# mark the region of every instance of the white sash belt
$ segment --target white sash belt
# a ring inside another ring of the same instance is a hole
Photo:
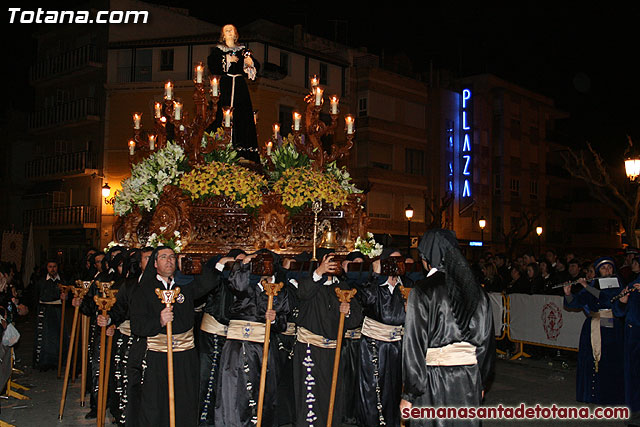
[[[297,341],[303,343],[313,345],[317,347],[324,348],[337,348],[337,341],[323,337],[312,332],[305,328],[300,326],[297,332]]]
[[[428,348],[426,356],[426,364],[430,366],[454,366],[473,365],[477,364],[476,351],[476,347],[468,342],[458,342],[437,348]]]
[[[208,333],[223,336],[227,336],[228,326],[222,324],[215,319],[215,317],[207,313],[204,313],[203,316],[200,329]]]
[[[362,335],[378,340],[388,342],[401,341],[404,330],[403,326],[387,325],[365,316],[361,331]]]
[[[247,341],[259,343],[264,343],[265,337],[265,323],[239,320],[230,320],[229,326],[227,330],[227,339]]]

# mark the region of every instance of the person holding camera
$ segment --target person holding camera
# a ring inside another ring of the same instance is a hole
[[[361,425],[373,426],[380,425],[400,425],[399,405],[402,388],[402,344],[403,326],[405,319],[405,300],[398,286],[403,285],[404,259],[397,249],[387,248],[382,251],[380,259],[373,262],[373,273],[367,283],[355,286],[358,290],[356,297],[362,306],[364,318],[359,353],[358,418]]]
[[[298,329],[297,340],[294,351],[293,371],[296,402],[296,426],[319,425],[327,425],[331,386],[339,323],[341,313],[345,315],[345,329],[352,329],[360,325],[362,318],[356,304],[339,301],[335,289],[349,289],[348,283],[340,279],[342,271],[340,262],[334,259],[335,255],[330,249],[319,248],[316,253],[317,258],[321,261],[315,270],[298,274],[297,280],[298,286],[297,293],[299,306]],[[332,422],[333,425],[341,425],[343,398],[342,373],[339,371]],[[344,364],[340,363],[341,372]]]

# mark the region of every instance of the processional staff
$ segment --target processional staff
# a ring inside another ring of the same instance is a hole
[[[262,422],[262,416],[264,400],[264,396],[266,381],[268,355],[270,336],[271,322],[267,320],[265,323],[265,335],[263,347],[262,369],[261,370],[259,394],[257,414],[257,426],[260,427]],[[272,310],[273,306],[273,299],[283,287],[283,283],[269,283],[265,280],[262,280],[262,284],[264,291],[268,297],[267,311]]]
[[[340,313],[339,323],[334,363],[330,399],[327,423],[327,427],[331,427],[334,409],[336,388],[337,388],[337,381],[340,359],[342,341],[344,326],[345,313],[341,312]],[[335,287],[335,292],[338,298],[341,303],[349,303],[357,292],[357,289],[343,290]]]
[[[98,427],[102,427],[104,425],[107,389],[108,383],[108,375],[105,371],[105,366],[109,366],[112,341],[113,336],[109,336],[107,353],[105,355],[106,327],[102,325],[101,330],[100,343],[99,366],[98,398],[97,407],[97,417],[96,421]],[[102,315],[106,317],[108,312],[116,301],[115,294],[118,291],[109,289],[115,283],[113,281],[109,282],[98,282],[98,288],[102,295],[94,295],[94,301]]]
[[[76,306],[74,310],[74,315],[72,323],[71,335],[67,357],[63,387],[62,396],[59,409],[59,420],[62,420],[66,398],[69,375],[71,364],[73,344],[76,339],[76,329],[79,311],[79,306]],[[90,280],[89,282],[78,280],[75,287],[72,288],[74,298],[83,298],[86,293],[87,293],[92,282]],[[83,386],[84,384],[84,376],[83,378]]]
[[[175,427],[175,400],[174,387],[173,354],[172,321],[170,321],[166,324],[167,336],[167,358],[168,380],[169,410],[169,417],[170,427]],[[156,288],[155,290],[156,294],[163,304],[168,308],[175,302],[176,298],[180,293],[180,288],[177,287],[173,289],[162,289]]]
[[[64,322],[66,307],[66,296],[69,291],[73,289],[73,285],[65,285],[59,282],[58,286],[61,292],[64,296],[62,299],[61,320],[60,324],[59,341],[59,350],[58,365],[57,378],[60,379],[62,375],[62,359],[63,349],[64,327]]]

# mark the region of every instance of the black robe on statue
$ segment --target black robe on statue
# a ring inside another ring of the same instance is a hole
[[[221,77],[220,86],[220,95],[216,119],[208,130],[215,131],[222,126],[223,112],[223,107],[233,106],[232,123],[232,141],[234,148],[238,151],[240,156],[248,160],[259,162],[257,135],[252,104],[248,87],[245,77],[254,79],[259,65],[255,58],[251,57],[251,52],[244,45],[239,45],[232,49],[221,43],[214,48],[208,58],[208,65],[210,73]],[[250,57],[254,63],[253,69],[248,69],[249,73],[244,68],[244,57]],[[226,62],[227,54],[237,57],[237,62]]]
[[[167,353],[147,350],[143,362],[141,401],[136,423],[141,426],[169,426]],[[141,286],[136,289],[132,296],[130,310],[132,334],[147,338],[166,333],[166,327],[160,325],[160,312],[166,307],[161,302],[155,292],[156,288],[165,289],[163,282],[157,279],[157,273],[154,263],[158,251],[167,247],[160,247],[153,252],[141,281]],[[197,426],[198,410],[198,357],[196,348],[173,353],[176,426]],[[180,288],[181,297],[173,304],[174,319],[172,323],[172,331],[174,335],[184,333],[194,328],[194,300],[220,285],[219,274],[204,267],[203,272],[190,283]],[[131,352],[135,348],[137,355],[138,348],[134,342]],[[176,276],[181,274],[176,270]]]

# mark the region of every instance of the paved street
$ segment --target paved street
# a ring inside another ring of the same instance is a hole
[[[85,420],[84,416],[88,409],[79,407],[80,381],[70,385],[63,421],[59,423],[57,419],[63,381],[56,379],[56,371],[40,372],[31,370],[33,317],[29,316],[26,320],[22,319],[17,325],[22,334],[21,341],[16,351],[18,360],[17,367],[24,370],[24,375],[16,375],[15,380],[20,384],[30,387],[29,391],[24,392],[31,400],[1,399],[2,410],[0,420],[20,427],[37,426],[71,426],[95,424],[95,420]],[[567,358],[568,368],[563,368],[559,360],[544,355],[544,350],[537,349],[535,357],[514,361],[498,360],[495,380],[486,396],[486,406],[495,406],[499,404],[506,406],[517,406],[523,402],[529,406],[537,404],[548,405],[555,404],[561,406],[575,405],[575,353],[570,353]],[[530,425],[540,426],[551,425],[577,425],[582,422],[552,421],[548,422],[532,421]],[[624,426],[622,421],[595,421],[586,423],[595,426]],[[513,425],[514,421],[492,421],[483,423],[487,426],[502,426]]]

